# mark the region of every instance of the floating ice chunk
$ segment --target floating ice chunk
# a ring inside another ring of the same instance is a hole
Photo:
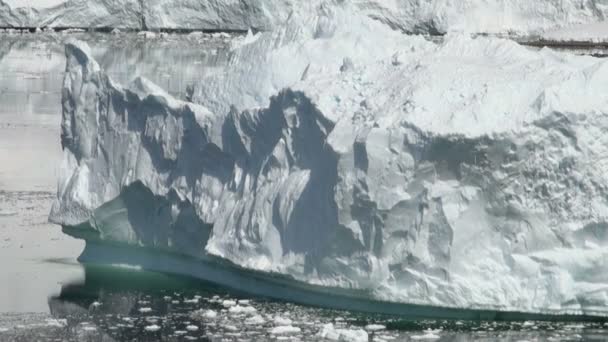
[[[195,325],[188,325],[186,328],[187,331],[194,332],[199,330],[199,327]]]
[[[202,317],[209,319],[213,319],[217,318],[218,315],[216,311],[212,310],[206,310],[202,315]]]
[[[296,327],[289,325],[281,325],[283,326],[278,326],[271,329],[270,332],[271,334],[276,335],[287,334],[291,334],[300,333],[301,331],[300,327]]]
[[[160,330],[162,328],[158,325],[154,324],[153,325],[149,325],[144,328],[145,331],[150,332],[155,332]]]
[[[127,89],[112,82],[81,44],[68,44],[62,141],[66,158],[51,219],[66,226],[88,222],[106,240],[141,246],[142,241],[156,241],[145,247],[164,245],[197,258],[207,253],[247,269],[278,273],[311,285],[361,289],[375,299],[440,306],[563,313],[574,309],[567,304],[576,299],[578,314],[606,309],[607,264],[600,250],[585,248],[584,238],[604,231],[608,217],[606,164],[589,162],[608,153],[601,139],[606,128],[608,62],[596,58],[557,55],[548,50],[535,51],[503,39],[450,35],[439,45],[418,37],[406,36],[364,16],[338,10],[325,13],[311,24],[295,21],[279,31],[262,33],[259,39],[234,51],[230,69],[203,80],[187,103],[140,78]],[[351,71],[340,73],[346,55],[353,60]],[[401,52],[397,66],[390,63],[395,51]]]
[[[377,324],[370,324],[366,326],[365,329],[369,331],[376,331],[385,330],[386,328],[386,326],[385,325]]]
[[[245,320],[245,324],[250,325],[261,325],[265,323],[266,322],[264,318],[260,315],[257,314],[249,317]]]
[[[152,308],[148,307],[142,307],[141,309],[140,307],[138,311],[141,313],[148,313],[153,311]]]
[[[66,327],[68,323],[67,320],[68,319],[47,319],[46,321],[46,325],[49,326],[61,328]]]
[[[333,341],[348,342],[367,342],[369,339],[369,335],[365,330],[361,329],[353,329],[335,328],[331,322],[327,324],[323,325],[317,336],[324,339]]]
[[[292,324],[294,322],[289,318],[279,316],[275,316],[273,321],[275,325],[280,326],[288,326]]]
[[[222,303],[222,304],[225,308],[229,308],[233,306],[237,305],[237,302],[233,300],[224,300]]]
[[[241,313],[250,314],[254,313],[257,311],[254,307],[250,306],[245,306],[237,305],[229,308],[229,312],[235,314],[243,314]]]
[[[193,297],[195,298],[190,299],[186,299],[185,298],[184,303],[189,304],[197,304],[199,302],[199,298]]]
[[[425,331],[423,335],[413,335],[412,334],[411,339],[418,340],[433,340],[441,338],[441,336],[437,334],[438,330],[433,330],[429,329]]]

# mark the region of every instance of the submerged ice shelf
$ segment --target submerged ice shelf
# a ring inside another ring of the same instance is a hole
[[[102,241],[173,251],[201,259],[218,258],[244,269],[280,274],[306,284],[364,292],[372,300],[446,307],[541,313],[608,316],[608,190],[605,131],[608,105],[608,68],[605,61],[542,50],[533,51],[508,40],[450,35],[438,46],[419,37],[400,34],[379,21],[360,15],[347,8],[321,6],[318,10],[267,33],[251,34],[234,42],[226,71],[200,79],[188,96],[191,102],[180,101],[146,79],[138,78],[127,88],[113,82],[92,58],[87,46],[76,41],[67,45],[67,72],[64,83],[62,136],[64,159],[58,195],[50,220],[68,227],[87,223]]]

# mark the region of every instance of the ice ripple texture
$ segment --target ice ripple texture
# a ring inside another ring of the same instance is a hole
[[[452,307],[599,315],[608,315],[608,182],[607,175],[608,71],[607,61],[544,50],[533,51],[508,40],[451,35],[441,45],[398,33],[383,24],[343,8],[322,6],[308,17],[267,33],[250,34],[235,42],[227,70],[202,79],[192,90],[188,102],[175,98],[145,79],[138,78],[127,88],[114,83],[90,56],[87,45],[76,41],[66,45],[67,71],[64,83],[62,135],[64,158],[57,199],[50,220],[66,226],[89,222],[104,240],[175,251],[197,257],[215,255],[247,268],[284,274],[311,284],[366,290],[371,297],[381,300]]]

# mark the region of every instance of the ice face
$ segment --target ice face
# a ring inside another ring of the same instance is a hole
[[[140,30],[166,28],[195,29],[246,30],[253,28],[260,30],[269,30],[304,15],[320,5],[334,6],[343,2],[334,0],[295,1],[256,0],[236,1],[214,0],[203,1],[195,0],[88,0],[84,1],[76,0],[0,0],[0,26],[55,27],[118,27]],[[521,0],[400,0],[396,1],[376,0],[358,0],[349,2],[359,11],[396,29],[408,32],[439,34],[448,32],[505,33],[528,35],[555,28],[578,24],[602,21],[606,16],[608,9],[606,0],[541,0],[537,1]]]
[[[93,60],[85,44],[74,42],[66,46],[67,71],[64,83],[62,137],[65,156],[57,199],[50,220],[63,225],[91,224],[99,239],[171,250],[197,257],[213,255],[250,269],[284,274],[311,284],[366,290],[374,299],[444,306],[540,312],[607,315],[607,172],[604,164],[608,68],[605,60],[556,53],[549,50],[533,51],[508,40],[451,35],[439,46],[418,37],[401,35],[378,21],[354,14],[348,9],[322,7],[311,16],[268,33],[252,34],[236,43],[226,72],[201,79],[190,102],[178,100],[147,80],[138,78],[128,88],[115,84]]]

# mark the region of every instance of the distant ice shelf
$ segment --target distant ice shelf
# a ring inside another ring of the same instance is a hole
[[[226,71],[204,77],[191,88],[186,101],[177,99],[146,79],[137,78],[126,88],[112,81],[93,59],[86,44],[74,41],[66,46],[67,70],[64,82],[62,136],[64,160],[51,221],[67,226],[90,225],[100,241],[178,252],[201,260],[211,256],[250,271],[284,275],[304,284],[364,292],[371,300],[439,307],[521,312],[608,316],[608,136],[608,61],[589,57],[579,57],[546,49],[535,51],[504,39],[451,34],[440,44],[393,30],[391,26],[362,14],[355,4],[321,6],[268,32],[243,36],[233,41]]]
[[[223,0],[69,0],[0,0],[0,27],[66,27],[87,28],[91,27],[124,28],[137,30],[182,29],[247,30],[251,28],[259,30],[270,30],[296,18],[304,16],[318,6],[335,7],[343,2],[334,0],[315,0],[309,1],[287,0],[282,1],[266,0],[229,1]],[[402,0],[396,1],[374,0],[349,1],[359,12],[387,24],[392,28],[412,33],[442,34],[452,32],[528,35],[571,25],[599,22],[607,17],[608,5],[604,0],[540,0],[536,1],[522,0]]]

